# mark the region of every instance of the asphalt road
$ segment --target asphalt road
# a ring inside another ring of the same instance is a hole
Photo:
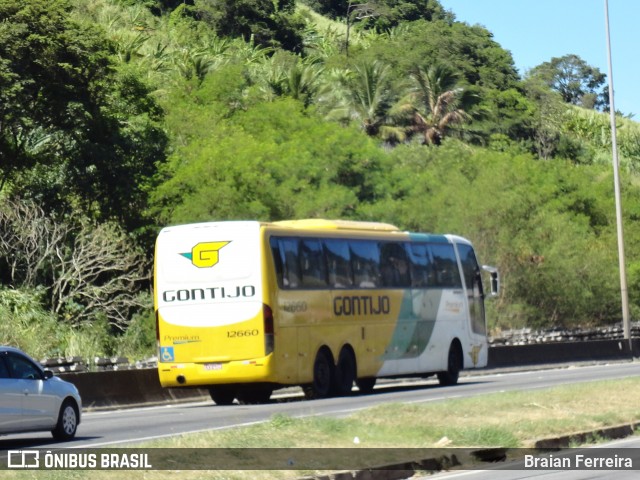
[[[382,382],[371,395],[354,395],[347,397],[309,401],[302,398],[301,391],[293,390],[286,391],[282,394],[275,394],[271,404],[244,406],[239,405],[217,406],[212,402],[84,413],[75,441],[63,444],[55,442],[47,432],[15,435],[0,437],[0,451],[19,448],[96,447],[113,447],[192,432],[230,428],[267,421],[276,413],[294,417],[323,416],[342,417],[358,410],[389,402],[420,403],[467,397],[502,391],[539,389],[572,383],[619,378],[640,375],[640,363],[628,362],[600,365],[574,366],[528,371],[486,371],[462,376],[458,385],[451,387],[440,387],[435,380],[403,382]]]

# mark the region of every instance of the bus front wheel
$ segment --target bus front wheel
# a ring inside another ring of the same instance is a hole
[[[441,386],[449,386],[456,385],[458,382],[460,372],[462,368],[463,360],[461,348],[457,341],[451,344],[448,355],[447,370],[443,372],[439,372],[437,375],[439,382]]]
[[[306,399],[313,399],[326,398],[331,396],[335,379],[335,368],[330,354],[325,350],[319,350],[316,356],[313,367],[313,382],[303,387],[304,392]]]

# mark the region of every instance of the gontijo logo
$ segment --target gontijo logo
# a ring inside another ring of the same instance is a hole
[[[222,241],[218,242],[202,242],[197,244],[193,247],[191,252],[183,253],[179,254],[190,260],[194,266],[201,268],[210,268],[217,264],[219,260],[219,250],[231,242],[229,241]]]

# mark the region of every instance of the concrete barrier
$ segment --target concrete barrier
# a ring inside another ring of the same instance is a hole
[[[89,372],[85,373],[59,373],[60,377],[75,384],[79,391],[86,409],[114,408],[147,405],[158,405],[194,401],[211,400],[207,389],[186,389],[164,388],[160,385],[157,371],[154,367],[145,369]],[[488,369],[502,368],[585,361],[630,360],[640,356],[640,339],[633,339],[631,343],[621,340],[609,340],[536,344],[513,346],[493,346],[489,348]]]
[[[58,375],[62,378],[75,384],[79,391],[83,401],[83,408],[90,409],[128,407],[139,405],[154,405],[211,399],[206,389],[184,389],[164,388],[160,385],[157,369],[149,369],[89,372],[85,373],[65,373]]]
[[[489,347],[488,368],[503,368],[513,366],[524,366],[582,361],[629,360],[640,357],[640,339],[632,339],[631,343],[625,340],[604,340],[569,342],[558,342],[522,345],[498,346]]]

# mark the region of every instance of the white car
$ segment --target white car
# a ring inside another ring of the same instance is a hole
[[[82,405],[78,390],[74,385],[57,377],[50,371],[44,370],[40,364],[23,352],[15,348],[0,345],[0,435],[15,433],[42,431],[50,431],[56,440],[69,440],[73,438],[80,422]]]

